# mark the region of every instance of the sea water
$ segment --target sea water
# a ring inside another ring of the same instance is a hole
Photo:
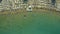
[[[47,13],[45,14],[39,13],[41,14],[35,13],[37,14],[33,13],[28,13],[26,17],[25,18],[23,14],[18,15],[20,16],[16,15],[7,17],[9,16],[0,16],[0,34],[60,34],[60,16],[48,14]],[[34,15],[35,15],[35,16],[34,17]]]

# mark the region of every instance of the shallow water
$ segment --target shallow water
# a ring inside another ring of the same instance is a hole
[[[40,13],[30,13],[32,12],[28,13],[27,14],[24,18],[24,15],[23,14],[19,15],[7,16],[0,16],[0,34],[60,34],[60,16],[58,16],[54,14],[51,14],[45,13],[46,14],[42,13],[38,14]]]

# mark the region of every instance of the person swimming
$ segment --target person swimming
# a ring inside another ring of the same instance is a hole
[[[32,11],[32,6],[29,6],[26,10],[30,12]]]

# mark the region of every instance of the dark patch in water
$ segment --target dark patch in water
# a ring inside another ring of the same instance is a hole
[[[26,15],[23,16],[26,17]]]

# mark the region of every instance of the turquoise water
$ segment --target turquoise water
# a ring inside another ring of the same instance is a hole
[[[60,34],[60,16],[59,16],[55,14],[42,13],[38,14],[40,13],[27,13],[26,17],[25,15],[25,18],[23,14],[19,15],[7,16],[0,16],[0,34]]]

